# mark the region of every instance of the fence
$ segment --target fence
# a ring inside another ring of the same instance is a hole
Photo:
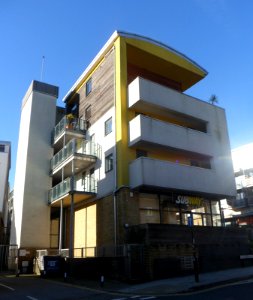
[[[17,245],[0,245],[0,271],[13,270],[15,270],[15,265],[16,259],[18,255],[18,249]]]

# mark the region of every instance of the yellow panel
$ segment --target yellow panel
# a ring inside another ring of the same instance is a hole
[[[86,246],[86,208],[85,208],[75,211],[75,215],[74,218],[75,222],[74,227],[74,248],[81,248]]]
[[[126,39],[127,44],[131,44],[131,45],[143,50],[144,51],[153,55],[160,58],[186,69],[187,69],[192,72],[204,77],[206,74],[204,71],[195,64],[189,60],[182,56],[170,50],[149,42],[141,40],[133,39],[127,38],[129,39]]]
[[[117,160],[117,187],[129,184],[128,171],[129,160],[134,158],[134,151],[128,148],[128,123],[133,114],[133,112],[128,111],[127,98],[127,72],[126,49],[126,44],[122,38],[118,38],[115,42],[116,68],[115,72],[116,74],[116,138]]]
[[[87,236],[86,247],[95,247],[97,243],[96,242],[96,205],[92,205],[92,206],[87,207]],[[93,252],[93,249],[92,250]]]
[[[188,165],[190,165],[190,159],[188,158],[184,155],[177,152],[169,152],[165,153],[160,151],[158,152],[160,153],[148,152],[148,157],[160,160],[168,161],[172,162],[177,163]]]

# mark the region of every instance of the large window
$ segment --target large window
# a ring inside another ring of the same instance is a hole
[[[87,96],[91,93],[92,89],[92,78],[90,78],[86,83],[86,96]]]
[[[171,194],[171,195],[142,194],[141,194],[139,202],[140,214],[140,223],[153,223],[172,224],[192,226],[222,226],[220,207],[219,201],[215,200],[205,199],[201,197],[188,196]]]
[[[105,136],[112,132],[112,117],[110,118],[106,121],[105,122]]]
[[[109,155],[105,157],[105,171],[106,173],[112,170],[113,170],[113,154],[109,154]]]
[[[141,194],[139,202],[140,216],[140,222],[141,224],[150,223],[160,223],[159,203],[159,200],[157,195],[149,194]]]

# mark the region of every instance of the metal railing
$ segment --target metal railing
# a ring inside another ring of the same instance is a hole
[[[134,249],[142,249],[143,246],[134,244],[127,244],[123,245],[113,246],[95,247],[83,247],[75,248],[73,249],[74,257],[76,258],[97,257],[124,257],[128,256],[130,251]],[[68,257],[69,255],[69,249],[43,249],[41,250],[37,250],[36,253],[36,257],[38,257],[46,255],[60,255],[64,257]]]
[[[76,181],[76,177],[74,177],[73,184],[71,184],[71,179],[70,177],[61,182],[52,188],[49,192],[49,203],[51,203],[56,200],[62,197],[72,191],[75,192],[97,193],[97,182],[95,178],[88,176],[84,178],[83,183],[80,183],[80,179]]]
[[[100,158],[101,156],[101,149],[100,145],[90,141],[79,139],[72,139],[67,145],[62,148],[59,152],[55,154],[51,160],[51,170],[53,170],[58,166],[64,161],[72,155],[77,154],[89,155],[94,156]]]
[[[86,127],[86,121],[82,119],[78,118],[69,118],[66,116],[64,116],[58,124],[54,127],[53,134],[53,141],[55,141],[61,134],[63,132],[66,130],[78,131],[84,133],[85,133]]]

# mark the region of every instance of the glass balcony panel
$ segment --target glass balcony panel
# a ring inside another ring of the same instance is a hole
[[[94,178],[87,176],[84,181],[84,185],[81,179],[77,177],[74,177],[73,188],[74,192],[79,192],[96,193],[97,191],[97,182]],[[54,187],[49,191],[49,201],[50,203],[60,198],[71,191],[71,178],[67,178],[67,179],[61,182]]]
[[[84,133],[86,129],[86,124],[85,120],[77,118],[69,118],[65,116],[62,119],[55,127],[53,131],[53,138],[54,142],[65,130],[79,131]]]
[[[72,139],[69,143],[56,154],[54,156],[51,161],[51,170],[53,170],[60,164],[65,160],[72,155],[76,154],[75,153],[95,156],[101,159],[101,146],[97,144],[90,141],[83,140],[79,139]]]

